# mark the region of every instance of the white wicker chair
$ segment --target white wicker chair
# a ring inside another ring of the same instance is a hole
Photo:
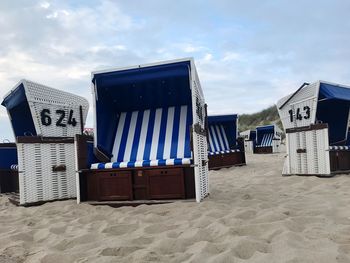
[[[26,80],[22,80],[6,95],[2,104],[6,107],[17,143],[18,159],[19,187],[19,204],[24,205],[62,199],[72,198],[76,197],[74,136],[77,134],[82,134],[89,106],[87,100],[79,96],[52,88]]]
[[[350,173],[350,142],[349,129],[350,87],[323,81],[318,81],[311,84],[305,83],[293,93],[279,100],[277,105],[282,123],[286,132],[286,142],[287,154],[283,170],[283,175],[306,175],[331,176],[337,173]]]

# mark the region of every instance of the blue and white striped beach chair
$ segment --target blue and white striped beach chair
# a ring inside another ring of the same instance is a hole
[[[281,138],[281,130],[275,125],[267,125],[265,126],[258,126],[256,129],[256,142],[255,146],[254,153],[273,153],[278,152]]]
[[[243,148],[237,143],[237,132],[238,116],[235,114],[231,115],[209,116],[208,119],[208,131],[209,149],[208,153],[209,157],[209,168],[212,169],[219,169],[219,168],[245,164],[245,156]]]
[[[207,162],[207,148],[205,126],[205,105],[204,98],[192,58],[174,61],[158,63],[120,69],[114,69],[92,73],[92,81],[94,88],[94,106],[95,123],[94,152],[97,162],[88,163],[86,168],[78,174],[78,182],[88,186],[80,190],[81,194],[77,201],[114,201],[129,200],[195,198],[200,202],[209,192],[207,176],[208,171]],[[108,182],[103,178],[109,173]],[[98,185],[99,191],[91,186]]]

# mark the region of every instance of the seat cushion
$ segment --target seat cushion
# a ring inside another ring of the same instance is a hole
[[[13,164],[12,166],[11,164],[11,170],[16,171],[18,171],[18,165],[17,164]]]
[[[125,168],[146,167],[166,166],[183,165],[189,165],[193,163],[193,160],[189,158],[178,158],[174,159],[170,159],[152,160],[137,161],[121,162],[99,163],[95,163],[91,165],[91,169],[112,169]]]
[[[350,150],[350,146],[329,146],[329,150],[332,151],[337,151],[339,150],[348,151]]]
[[[240,149],[230,149],[232,150],[228,150],[213,152],[208,152],[209,155],[213,155],[224,154],[238,152],[240,152]]]

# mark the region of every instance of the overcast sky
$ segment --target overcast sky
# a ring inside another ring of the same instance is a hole
[[[83,95],[91,101],[90,86],[90,74],[92,70],[114,67],[118,67],[185,57],[194,57],[200,79],[211,114],[230,113],[253,113],[276,103],[279,98],[293,91],[304,82],[312,82],[321,79],[350,85],[350,21],[349,17],[350,1],[327,1],[321,0],[315,1],[259,0],[253,1],[215,0],[211,1],[189,0],[138,0],[110,1],[104,0],[52,1],[0,0],[0,95],[1,99],[20,79],[26,78],[56,88]],[[6,111],[1,105],[0,116],[0,141],[13,138]],[[92,114],[90,110],[87,126],[92,127]]]

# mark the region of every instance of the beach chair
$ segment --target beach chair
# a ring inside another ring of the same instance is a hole
[[[254,153],[259,154],[276,153],[280,152],[280,148],[282,132],[281,129],[279,129],[277,125],[273,124],[272,125],[260,126],[259,125],[256,129],[256,140],[254,149]]]
[[[17,155],[16,144],[14,143],[0,143],[0,193],[3,193],[16,192],[18,187],[17,184],[18,176],[16,171],[17,169]]]
[[[75,163],[74,135],[82,133],[88,110],[88,101],[82,97],[58,90],[27,80],[21,80],[5,97],[1,105],[6,107],[11,123],[16,140],[17,154],[17,160],[15,168],[18,176],[18,195],[14,195],[10,197],[10,201],[20,205],[25,205],[36,204],[48,201],[72,198],[76,198]]]
[[[94,112],[95,119],[93,157],[91,153],[91,144],[86,144],[81,136],[77,137],[76,151],[79,155],[77,180],[78,184],[78,203],[87,201],[91,203],[97,202],[101,204],[114,202],[153,203],[157,200],[188,199],[195,199],[199,202],[209,194],[208,171],[207,143],[205,125],[206,119],[204,98],[193,59],[178,60],[118,69],[105,70],[92,73]]]
[[[217,169],[234,166],[235,165],[245,165],[245,154],[244,150],[243,145],[238,143],[238,132],[237,128],[238,124],[238,116],[235,114],[231,115],[208,116],[208,132],[209,150],[208,154],[209,162],[209,169]]]
[[[339,173],[348,173],[350,169],[349,124],[350,90],[350,86],[340,85],[323,81],[318,81],[311,84],[305,83],[293,93],[279,100],[277,104],[280,116],[286,133],[287,155],[283,170],[283,175],[306,175],[329,176]]]
[[[245,153],[249,153],[250,154],[254,153],[254,151],[256,140],[256,130],[245,130],[247,131],[240,132],[239,135],[244,141],[244,147]]]

